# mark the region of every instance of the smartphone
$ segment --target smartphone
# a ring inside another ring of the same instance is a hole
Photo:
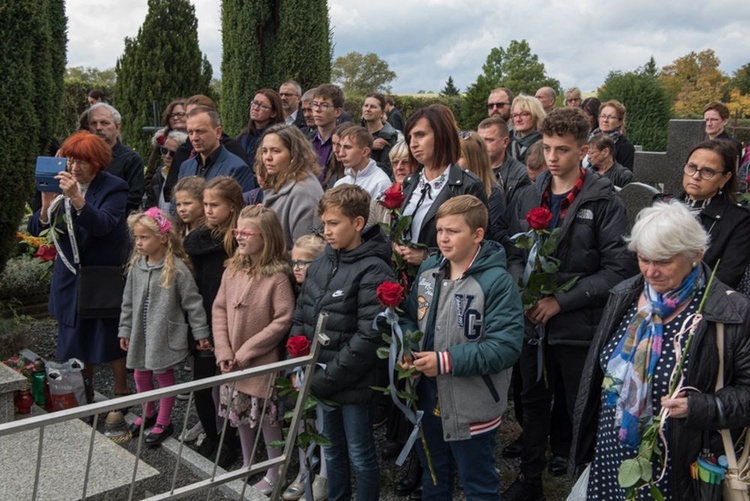
[[[55,177],[59,172],[67,170],[67,158],[39,156],[36,161],[35,176],[37,190],[44,192],[51,192],[62,193],[59,182]]]

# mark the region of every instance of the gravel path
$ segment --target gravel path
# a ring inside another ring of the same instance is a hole
[[[140,486],[139,499],[150,493],[161,493],[171,485],[174,465],[174,456],[160,447],[155,449],[143,448],[142,459],[163,474]],[[502,458],[500,451],[521,433],[510,408],[505,417],[505,421],[498,431],[498,444],[496,450],[497,464],[501,474],[503,488],[507,487],[514,479],[518,470],[519,460]],[[46,359],[54,359],[56,331],[56,323],[48,318],[30,322],[27,348]],[[392,460],[381,460],[381,499],[387,501],[402,501],[409,498],[393,496],[393,486],[404,472],[393,464]],[[545,473],[545,487],[547,499],[551,501],[564,501],[573,484],[565,479],[552,477]],[[96,366],[94,380],[95,390],[109,398],[113,397],[113,384],[112,373],[108,366]],[[176,428],[180,431],[185,415],[187,401],[177,400],[172,416]],[[179,478],[179,485],[202,480],[181,468]],[[175,374],[177,383],[192,381],[192,373],[179,368]],[[288,472],[288,481],[292,481],[298,469],[297,457],[294,453]],[[375,432],[378,447],[384,440],[385,432],[384,427]],[[457,480],[454,499],[459,500],[465,499],[460,489],[460,484]],[[135,440],[124,443],[124,447],[135,453]],[[188,419],[188,427],[197,422],[197,417],[193,411]],[[219,500],[229,499],[215,493],[210,499]],[[242,465],[240,459],[230,469],[238,468]],[[135,387],[131,374],[129,375],[131,389]],[[204,500],[206,495],[188,499]]]

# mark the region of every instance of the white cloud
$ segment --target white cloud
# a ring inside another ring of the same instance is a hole
[[[729,74],[750,60],[746,48],[747,21],[750,17],[750,3],[745,0],[716,0],[712,2],[656,2],[648,0],[603,3],[596,0],[532,0],[525,2],[502,0],[477,0],[471,3],[452,0],[354,2],[343,0],[331,0],[329,4],[336,56],[353,51],[378,53],[399,76],[393,86],[395,92],[415,92],[419,90],[440,90],[450,74],[463,90],[475,80],[491,48],[508,45],[512,39],[526,39],[545,66],[549,75],[558,79],[564,87],[576,85],[585,90],[595,90],[612,70],[629,71],[641,66],[653,55],[659,68],[688,53],[712,48],[722,61],[722,69]],[[69,23],[68,65],[112,68],[123,51],[125,36],[135,36],[147,13],[147,0],[66,0]],[[195,0],[201,48],[207,54],[217,75],[221,67],[221,36],[220,3],[216,0]]]

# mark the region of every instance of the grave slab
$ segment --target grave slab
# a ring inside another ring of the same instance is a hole
[[[1,363],[0,364],[0,423],[6,423],[14,420],[15,409],[13,400],[15,391],[28,388],[29,386],[27,378]]]

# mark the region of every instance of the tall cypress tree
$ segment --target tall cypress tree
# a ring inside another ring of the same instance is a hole
[[[222,64],[222,89],[221,114],[225,129],[231,134],[238,134],[248,121],[248,105],[255,91],[264,87],[277,88],[286,79],[296,79],[304,89],[330,81],[332,49],[327,0],[222,0],[223,57]]]
[[[122,140],[135,149],[145,158],[149,149],[149,135],[141,131],[143,126],[153,125],[153,101],[157,102],[160,111],[173,99],[198,94],[208,94],[212,71],[198,44],[197,25],[194,6],[187,0],[148,0],[149,9],[144,22],[135,38],[126,38],[123,55],[117,60],[116,71],[117,76],[114,105],[122,115]]]
[[[0,128],[4,133],[0,135],[0,205],[3,209],[0,213],[0,271],[4,267],[15,241],[16,228],[24,212],[24,202],[31,193],[33,179],[34,159],[37,153],[39,141],[38,117],[35,112],[35,87],[33,63],[38,25],[42,12],[42,5],[32,0],[12,0],[4,3],[0,11],[0,23],[3,27],[3,35],[0,39],[0,66],[3,70],[0,80],[0,105],[4,111],[0,116]]]

